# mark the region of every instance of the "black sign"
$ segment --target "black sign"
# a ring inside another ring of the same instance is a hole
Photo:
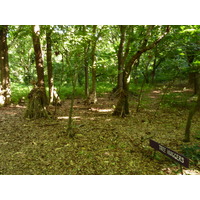
[[[156,150],[159,151],[169,157],[176,161],[182,165],[187,168],[189,168],[189,159],[182,155],[162,145],[150,139],[150,146]]]

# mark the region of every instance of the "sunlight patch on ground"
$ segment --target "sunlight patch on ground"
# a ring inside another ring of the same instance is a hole
[[[14,107],[19,108],[26,108],[26,106],[17,105]]]
[[[104,109],[94,108],[89,109],[92,111],[101,112],[112,112],[114,110],[109,108],[108,109]]]
[[[153,93],[156,94],[160,94],[162,92],[159,90],[154,90]]]
[[[114,110],[112,109],[99,109],[98,112],[112,112]]]
[[[69,119],[69,116],[60,116],[62,117],[57,117],[57,119]],[[80,119],[82,117],[78,116],[74,116],[76,117],[72,117],[72,119]]]
[[[183,168],[183,175],[200,175],[200,172],[197,170],[189,170],[191,169],[184,170]],[[169,174],[173,174],[174,169],[168,168],[163,168],[162,171],[166,174],[171,175]],[[177,175],[182,175],[179,169],[179,173],[178,171]]]
[[[200,172],[197,170],[183,170],[183,173],[186,175],[200,175]]]

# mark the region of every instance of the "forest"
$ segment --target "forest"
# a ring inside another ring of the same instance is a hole
[[[200,25],[195,25],[0,25],[0,157],[0,174],[5,175],[143,175],[200,175],[200,54]],[[149,144],[151,139],[188,158],[189,162],[189,168],[181,167],[178,163],[159,152],[155,151]]]

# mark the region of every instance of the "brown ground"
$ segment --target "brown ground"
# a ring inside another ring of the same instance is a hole
[[[176,151],[181,153],[182,140],[184,136],[184,131],[188,113],[187,109],[163,107],[158,107],[161,94],[161,90],[155,90],[150,93],[145,95],[142,102],[140,112],[136,113],[135,109],[137,105],[136,101],[136,97],[132,97],[130,101],[131,115],[125,118],[112,117],[112,113],[116,100],[112,101],[105,95],[98,99],[97,105],[93,105],[85,106],[80,98],[75,101],[73,119],[74,124],[75,139],[69,139],[66,132],[67,126],[70,100],[66,100],[58,109],[54,119],[47,119],[29,120],[23,118],[26,107],[20,106],[0,107],[0,174],[128,174],[180,174],[179,170],[179,166],[170,159],[157,152],[155,159],[152,158],[153,150],[149,145],[149,137],[160,143]],[[199,167],[191,162],[190,169],[184,168],[184,174],[200,174]],[[199,130],[200,120],[198,112],[193,119],[192,134]],[[192,135],[190,144],[200,144],[198,140]],[[53,113],[54,107],[50,107]]]

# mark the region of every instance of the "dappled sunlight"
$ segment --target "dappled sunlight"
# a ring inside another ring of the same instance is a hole
[[[4,105],[5,101],[5,97],[2,95],[0,95],[0,104],[1,106]]]
[[[188,92],[192,92],[194,90],[190,89],[184,88],[181,90],[172,90],[173,93],[179,93]]]
[[[69,116],[61,116],[56,118],[61,120],[65,119],[63,120],[68,120],[69,118]],[[74,116],[76,117],[72,117],[72,119],[81,119],[81,117],[79,116]]]
[[[200,172],[197,170],[193,170],[187,169],[189,170],[183,170],[183,174],[188,175],[200,175]]]
[[[112,112],[114,110],[112,109],[99,109],[98,112]]]
[[[160,90],[155,90],[151,93],[158,94],[162,93],[161,92]]]
[[[18,104],[14,107],[19,108],[24,108],[25,110],[26,106],[18,105]]]
[[[92,111],[105,113],[106,112],[112,112],[114,110],[109,108],[106,109],[94,108],[89,109]]]
[[[163,172],[165,173],[163,174],[172,174],[174,173],[178,175],[196,175],[200,175],[199,171],[198,170],[186,169],[181,170],[183,171],[183,174],[181,173],[180,169],[177,168],[179,167],[172,167],[170,168],[169,166],[168,168],[164,168],[160,170]]]

